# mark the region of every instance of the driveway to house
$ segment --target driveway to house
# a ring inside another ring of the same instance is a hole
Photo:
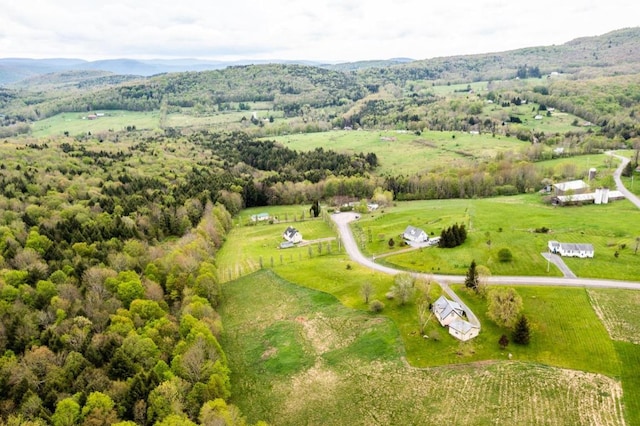
[[[621,160],[621,163],[614,173],[613,176],[618,190],[624,194],[627,199],[640,208],[640,198],[639,198],[624,186],[621,180],[621,176],[622,172],[626,166],[630,161],[630,159],[626,157],[616,154],[612,151],[607,151],[606,154],[617,158]]]
[[[565,278],[577,278],[577,277],[564,262],[560,256],[556,254],[546,252],[540,253],[547,261],[552,263],[559,268]]]

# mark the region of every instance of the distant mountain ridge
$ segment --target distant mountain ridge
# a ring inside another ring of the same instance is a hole
[[[20,87],[28,87],[32,80],[42,84],[46,79],[33,78],[51,74],[52,83],[58,80],[56,73],[100,71],[120,76],[121,80],[178,72],[195,72],[219,70],[234,66],[275,64],[312,66],[336,71],[369,74],[385,82],[400,84],[406,81],[425,79],[455,82],[512,78],[521,66],[536,67],[541,73],[560,72],[587,77],[591,74],[610,75],[640,73],[640,26],[613,31],[599,36],[577,38],[561,45],[529,47],[503,52],[452,56],[418,60],[398,58],[330,64],[312,61],[266,60],[223,61],[194,59],[117,59],[90,61],[63,58],[45,59],[32,59],[10,58],[0,59],[0,86],[5,86],[18,82]]]
[[[52,73],[59,73],[71,71],[104,71],[119,75],[131,75],[145,77],[160,74],[178,72],[194,72],[223,69],[231,66],[242,65],[275,63],[282,64],[294,64],[316,66],[323,64],[311,61],[265,60],[222,61],[182,58],[184,59],[154,59],[150,60],[132,59],[116,59],[89,61],[78,59],[44,59],[0,58],[0,85],[6,85],[30,78]]]

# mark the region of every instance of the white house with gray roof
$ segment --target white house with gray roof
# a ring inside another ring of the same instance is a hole
[[[592,244],[563,243],[558,242],[553,240],[548,242],[548,247],[550,252],[556,254],[567,257],[594,258],[594,248]]]
[[[425,231],[419,228],[411,226],[407,226],[403,234],[403,239],[408,240],[406,241],[418,243],[427,242],[429,238]]]
[[[444,296],[440,296],[435,302],[432,306],[432,310],[435,316],[438,320],[442,326],[448,326],[452,322],[457,319],[463,319],[464,311],[459,303],[448,299]]]
[[[459,303],[448,299],[444,296],[440,296],[432,306],[432,311],[442,326],[448,326],[449,334],[461,341],[467,341],[477,336],[480,331],[479,325],[473,324],[466,319],[465,311]]]
[[[283,238],[287,241],[291,242],[292,243],[298,243],[302,241],[302,236],[300,232],[291,226],[287,227],[287,228],[283,234]]]

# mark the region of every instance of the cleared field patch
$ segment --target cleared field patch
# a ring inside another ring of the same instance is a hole
[[[136,130],[149,129],[155,129],[159,128],[160,116],[160,111],[142,112],[138,112],[119,110],[104,110],[106,111],[62,113],[52,117],[33,123],[33,128],[32,135],[38,137],[56,135],[61,135],[67,132],[72,136],[80,134],[86,135],[89,132],[96,134],[101,132],[118,131],[125,130],[127,126],[135,126]],[[89,120],[88,116],[95,113],[105,114]]]
[[[609,333],[612,339],[636,344],[640,344],[640,292],[629,290],[588,289],[588,293],[595,311]]]
[[[273,138],[289,148],[301,151],[309,151],[319,147],[345,153],[361,153],[375,152],[380,162],[378,172],[382,174],[405,175],[440,168],[445,164],[449,168],[464,167],[485,160],[493,159],[497,153],[521,149],[527,145],[515,138],[493,137],[489,134],[477,135],[460,132],[447,132],[425,131],[420,136],[404,131],[332,131],[328,132],[290,135]]]
[[[320,424],[326,425],[415,424],[436,424],[442,422],[464,425],[493,424],[540,424],[551,425],[582,424],[625,425],[622,410],[620,382],[602,375],[519,362],[500,362],[421,369],[412,368],[400,361],[403,351],[395,325],[384,317],[346,308],[330,295],[294,285],[268,272],[260,272],[225,285],[221,313],[225,328],[221,343],[228,355],[232,372],[233,399],[250,421],[264,420],[274,425]],[[471,410],[459,409],[462,399]]]

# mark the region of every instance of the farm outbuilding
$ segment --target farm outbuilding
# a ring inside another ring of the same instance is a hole
[[[461,319],[456,319],[449,324],[449,333],[456,338],[462,341],[466,341],[478,336],[480,329],[479,327],[465,320]]]
[[[570,181],[558,183],[554,184],[555,194],[559,196],[569,193],[572,195],[575,194],[581,194],[589,191],[589,185],[582,180],[573,180],[575,181]]]

